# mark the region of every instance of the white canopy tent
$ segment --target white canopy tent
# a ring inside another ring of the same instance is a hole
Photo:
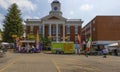
[[[113,53],[114,55],[114,50],[116,49],[118,53],[119,56],[120,54],[120,42],[116,42],[116,43],[109,44],[108,47],[109,51]]]
[[[3,45],[8,45],[10,43],[4,42],[0,43]]]
[[[110,47],[118,47],[120,45],[117,43],[113,43],[108,45]]]

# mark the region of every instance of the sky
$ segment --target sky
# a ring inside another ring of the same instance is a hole
[[[120,16],[120,0],[57,0],[60,1],[61,5],[61,10],[63,14],[63,17],[70,19],[82,19],[80,20],[84,21],[82,25],[82,27],[84,26],[94,18],[98,15],[106,16],[110,15],[111,16]],[[39,19],[47,15],[48,15],[51,10],[51,2],[54,0],[0,0],[0,29],[4,28],[3,27],[3,23],[5,16],[8,12],[8,8],[9,8],[11,4],[16,3],[21,11],[22,15],[21,16],[24,22],[27,19]]]

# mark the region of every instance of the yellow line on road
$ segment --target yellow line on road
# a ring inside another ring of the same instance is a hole
[[[0,68],[0,72],[2,72],[9,67],[15,63],[18,59],[17,58],[15,59],[10,63],[6,65],[1,69]]]
[[[72,60],[72,61],[77,59],[67,58],[64,60]]]
[[[60,68],[59,67],[56,62],[52,59],[50,59],[53,63],[55,66],[57,70],[57,72],[61,72]]]

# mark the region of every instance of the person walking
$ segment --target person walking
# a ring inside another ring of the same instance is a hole
[[[85,50],[85,55],[87,58],[90,51],[90,48],[87,47]]]
[[[34,50],[35,48],[33,44],[32,46],[31,49],[32,47],[31,52],[33,53],[36,51]]]
[[[103,58],[107,58],[108,50],[107,48],[103,48],[102,52],[103,54]]]

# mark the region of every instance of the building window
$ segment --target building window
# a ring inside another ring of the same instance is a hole
[[[95,20],[94,19],[93,24],[95,24]]]
[[[50,24],[48,27],[48,33],[50,36]]]
[[[53,36],[53,41],[56,41],[56,36]]]
[[[30,33],[33,34],[33,26],[30,26]]]
[[[59,35],[58,37],[58,41],[60,41],[61,40]]]
[[[67,41],[70,41],[70,36],[68,36],[67,39]]]
[[[75,43],[78,43],[78,36],[75,36]]]
[[[95,27],[94,26],[93,31],[95,31]]]
[[[66,26],[67,35],[68,34],[70,34],[70,26]]]
[[[56,26],[54,24],[52,31],[53,34],[56,34]]]
[[[78,34],[78,26],[75,26],[75,34]]]
[[[43,27],[41,26],[39,26],[39,34],[42,34],[43,31]]]
[[[30,34],[33,34],[33,31],[30,31]]]

